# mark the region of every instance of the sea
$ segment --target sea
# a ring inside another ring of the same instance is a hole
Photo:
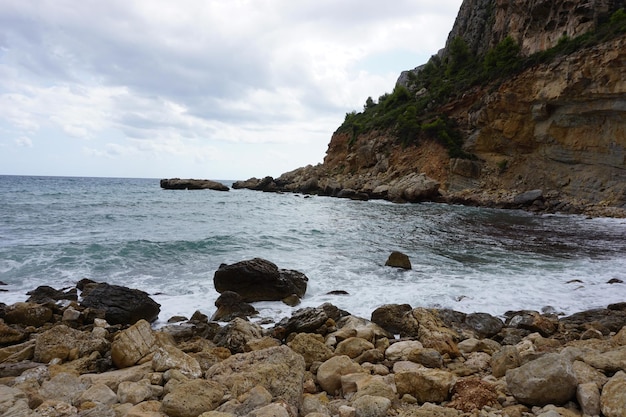
[[[299,270],[309,278],[307,291],[300,305],[292,308],[280,302],[254,302],[260,319],[278,321],[300,308],[315,307],[327,302],[367,320],[379,305],[405,302],[413,307],[448,308],[463,312],[485,312],[502,318],[507,311],[527,309],[564,315],[626,301],[626,219],[592,218],[576,215],[537,215],[522,211],[469,207],[437,203],[397,204],[384,201],[356,201],[326,197],[239,190],[224,192],[205,190],[161,190],[158,179],[0,176],[0,302],[10,304],[28,299],[27,292],[43,284],[65,290],[84,278],[143,290],[162,306],[156,326],[161,326],[174,316],[190,317],[196,310],[210,316],[216,311],[213,275],[222,263],[229,264],[258,257],[274,262],[279,268]],[[384,266],[391,251],[400,251],[409,256],[413,269],[403,270]]]

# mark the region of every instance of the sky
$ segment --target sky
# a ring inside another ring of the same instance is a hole
[[[361,111],[368,96],[376,100],[383,94],[392,91],[400,72],[423,64],[443,46],[463,0],[176,0],[0,0],[0,175],[46,175],[107,177],[245,179],[252,177],[276,176],[299,167],[322,162],[332,135],[349,111]]]

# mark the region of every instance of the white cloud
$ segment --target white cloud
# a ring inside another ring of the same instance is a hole
[[[27,137],[23,136],[18,138],[15,141],[16,145],[23,147],[31,148],[33,147],[33,143],[31,139]]]
[[[391,90],[400,71],[420,65],[443,45],[462,0],[444,0],[434,3],[423,0],[398,0],[392,4],[381,0],[347,0],[340,2],[325,0],[187,0],[179,3],[166,0],[105,1],[89,0],[0,0],[0,120],[19,137],[54,137],[46,133],[54,130],[76,139],[89,140],[87,154],[123,158],[132,153],[167,159],[167,155],[191,155],[192,160],[233,157],[219,149],[227,144],[278,144],[323,142],[315,159],[320,160],[332,133],[347,111],[360,109],[366,99]],[[116,136],[116,146],[111,146],[111,135]]]

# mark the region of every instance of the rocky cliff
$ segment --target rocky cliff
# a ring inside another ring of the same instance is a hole
[[[323,165],[300,168],[276,178],[254,179],[234,186],[254,189],[295,191],[361,199],[384,198],[394,201],[412,201],[435,200],[504,207],[526,206],[538,211],[560,211],[622,216],[626,213],[626,29],[622,0],[575,1],[571,0],[545,1],[465,0],[445,48],[427,64],[400,78],[405,81],[409,92],[404,96],[395,91],[384,104],[405,100],[394,116],[394,124],[368,126],[357,113],[352,124],[347,122],[332,136]],[[501,73],[519,60],[507,76],[486,77],[463,84],[457,82],[464,74],[483,69],[481,60],[505,42],[515,55],[505,55],[500,65],[500,55],[492,54],[493,71]],[[454,131],[438,129],[435,119],[454,127]],[[452,154],[450,144],[458,137],[463,145]],[[459,87],[463,86],[461,93],[449,93],[442,99],[442,92]],[[459,70],[459,62],[469,68]],[[421,75],[425,81],[415,82]]]

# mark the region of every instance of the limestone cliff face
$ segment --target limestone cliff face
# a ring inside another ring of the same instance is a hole
[[[624,6],[625,0],[464,0],[447,41],[447,46],[456,37],[462,37],[474,53],[483,54],[495,46],[506,37],[510,36],[519,44],[524,55],[528,55],[555,46],[563,36],[573,38],[596,28],[599,23],[607,19],[612,12]]]
[[[482,161],[480,174],[472,175],[452,167],[448,183],[450,190],[459,191],[468,185],[467,178],[474,176],[473,189],[541,189],[591,203],[626,207],[626,36],[528,70],[502,84],[497,90],[486,94],[482,90],[475,92],[475,101],[470,110],[461,104],[450,110],[467,128],[466,150],[478,156]]]

